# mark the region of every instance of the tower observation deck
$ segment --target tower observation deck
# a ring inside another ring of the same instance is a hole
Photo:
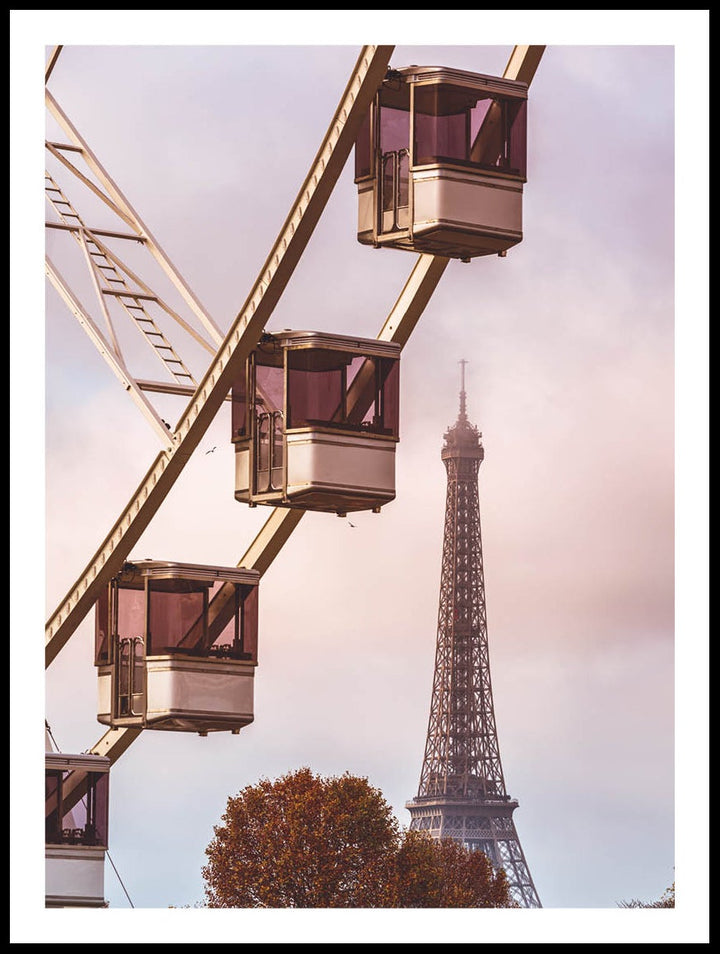
[[[434,677],[426,743],[417,797],[405,804],[411,815],[410,829],[426,830],[434,839],[454,838],[474,850],[482,850],[495,866],[505,870],[512,899],[522,907],[541,907],[523,852],[512,816],[519,803],[507,794],[500,757],[491,686],[477,472],[485,456],[480,433],[467,419],[464,373],[466,361],[461,361],[460,409],[456,422],[446,431],[441,455],[448,474]]]

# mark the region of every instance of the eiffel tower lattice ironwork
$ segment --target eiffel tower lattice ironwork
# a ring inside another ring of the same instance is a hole
[[[447,489],[434,678],[426,744],[417,797],[405,804],[411,815],[410,829],[425,829],[435,838],[454,838],[474,850],[483,850],[494,865],[505,870],[512,899],[522,907],[541,907],[511,815],[519,804],[507,794],[500,757],[493,702],[489,658],[478,486],[478,471],[484,455],[480,432],[467,419],[464,373],[466,361],[461,361],[460,409],[457,421],[446,431],[441,455],[447,471]]]

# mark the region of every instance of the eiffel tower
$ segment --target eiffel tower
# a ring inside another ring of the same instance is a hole
[[[424,757],[417,796],[405,804],[411,815],[410,828],[426,830],[435,838],[454,838],[474,850],[483,850],[495,867],[505,870],[512,899],[521,907],[541,907],[511,815],[519,804],[507,794],[501,763],[493,703],[488,645],[478,486],[478,472],[485,455],[479,430],[466,419],[465,360],[461,364],[460,406],[458,420],[446,431],[441,456],[448,474],[434,678]]]

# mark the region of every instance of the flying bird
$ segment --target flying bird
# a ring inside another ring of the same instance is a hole
[[[209,450],[205,452],[206,454],[206,455],[211,453],[215,451],[217,449],[216,445]]]

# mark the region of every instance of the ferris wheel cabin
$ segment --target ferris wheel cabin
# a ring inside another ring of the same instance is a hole
[[[232,440],[235,446],[235,498],[252,506],[259,504],[338,513],[369,510],[377,511],[395,497],[395,448],[399,438],[399,343],[304,331],[264,334],[232,389]]]
[[[236,733],[254,720],[254,673],[257,665],[259,572],[251,570],[145,560],[126,564],[96,603],[95,665],[98,669],[98,720],[108,726],[193,732],[229,731]]]
[[[71,755],[46,751],[45,756],[45,794],[46,816],[45,863],[45,906],[49,908],[84,907],[105,907],[104,890],[104,864],[108,840],[109,777],[111,759],[93,754]]]
[[[390,247],[464,260],[490,254],[502,254],[522,240],[522,192],[526,179],[527,83],[448,68],[412,66],[397,70],[389,70],[367,114],[355,145],[355,179],[358,189],[358,241],[376,247]]]

